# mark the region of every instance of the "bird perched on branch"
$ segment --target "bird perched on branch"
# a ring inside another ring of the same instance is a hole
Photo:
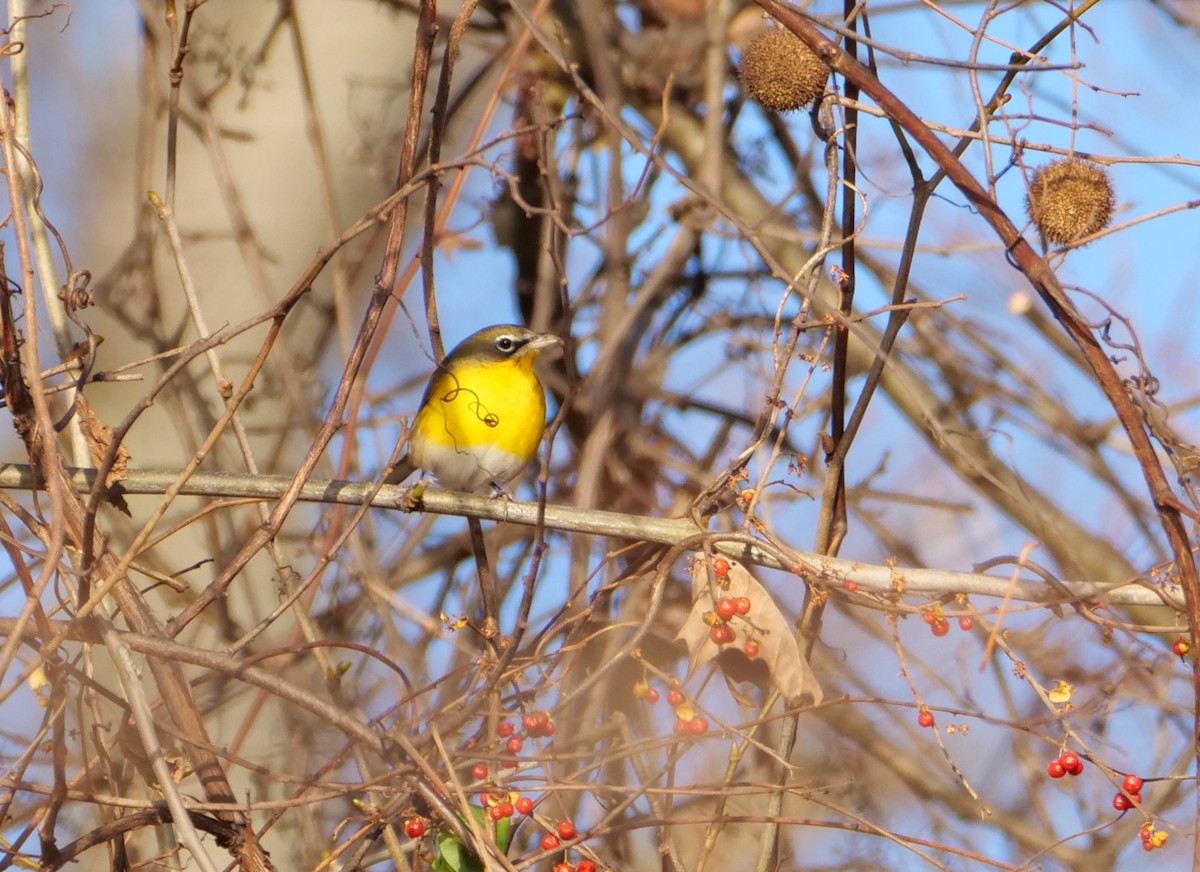
[[[462,340],[445,358],[432,375],[411,428],[408,451],[384,481],[390,485],[404,481],[416,468],[431,473],[442,487],[470,492],[488,485],[499,488],[514,479],[535,455],[545,430],[546,406],[544,389],[532,367],[540,351],[563,342],[557,335],[536,333],[522,326],[504,324],[484,328]]]

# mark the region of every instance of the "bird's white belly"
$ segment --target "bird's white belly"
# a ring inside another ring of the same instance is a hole
[[[413,458],[417,466],[432,473],[442,487],[453,490],[472,491],[480,489],[495,482],[503,484],[519,474],[526,461],[513,453],[485,444],[459,447],[425,443],[418,456],[414,450]]]

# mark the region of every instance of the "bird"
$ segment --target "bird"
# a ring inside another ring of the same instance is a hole
[[[498,491],[518,476],[535,455],[546,428],[545,391],[532,366],[540,352],[563,341],[557,335],[535,332],[520,325],[498,324],[476,331],[454,347],[432,374],[411,427],[408,450],[384,481],[388,484],[399,484],[417,469],[430,473],[444,489],[474,492],[489,485]]]

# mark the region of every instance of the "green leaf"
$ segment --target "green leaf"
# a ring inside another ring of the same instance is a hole
[[[445,829],[439,832],[437,839],[437,855],[433,864],[434,872],[484,872],[484,868],[481,862],[452,831]]]
[[[437,854],[433,866],[435,872],[485,872],[482,862],[450,829],[441,829],[438,834],[436,842]],[[502,853],[507,853],[512,837],[512,818],[503,818],[495,824],[496,845]],[[483,829],[487,829],[489,819],[483,808],[476,806],[470,806],[472,814]],[[459,817],[466,823],[465,817],[459,812]]]

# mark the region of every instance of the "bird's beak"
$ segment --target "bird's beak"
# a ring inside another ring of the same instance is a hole
[[[525,343],[525,349],[529,351],[538,351],[556,345],[561,346],[564,344],[561,338],[552,334],[536,334]]]

